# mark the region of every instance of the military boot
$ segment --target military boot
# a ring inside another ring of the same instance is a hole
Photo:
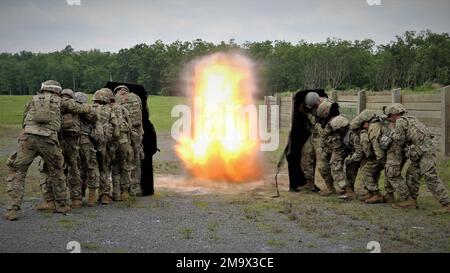
[[[44,211],[54,211],[56,208],[54,201],[47,201],[47,200],[42,202],[37,205],[37,210]]]
[[[56,207],[55,212],[58,213],[64,214],[70,212],[71,209],[69,205],[59,205],[59,203]]]
[[[332,183],[328,183],[327,182],[326,187],[323,191],[322,189],[319,194],[322,196],[329,196],[337,193],[336,192],[336,191]]]
[[[103,196],[102,194],[101,200],[101,204],[106,205],[111,203],[112,201],[111,197],[109,195],[105,194]]]
[[[87,203],[88,207],[94,207],[96,203],[97,198],[96,197],[96,189],[89,189],[89,194]]]
[[[373,193],[371,192],[367,192],[367,193],[359,198],[359,200],[364,202],[366,200],[372,197],[373,195]]]
[[[71,208],[74,209],[82,208],[82,201],[80,199],[76,198],[74,199],[72,199]]]
[[[314,192],[316,187],[315,186],[313,180],[306,180],[306,184],[300,187],[299,189],[302,191]]]
[[[434,214],[441,214],[450,213],[450,203],[445,205],[444,205],[438,210],[434,211]]]
[[[8,209],[4,215],[5,218],[10,221],[14,221],[18,220],[17,210],[13,209],[9,209],[9,211]]]
[[[344,192],[346,192],[338,198],[348,200],[353,200],[356,196],[355,192],[354,192],[352,187],[348,186],[344,188]]]
[[[114,202],[122,201],[121,194],[116,192],[113,193],[113,198],[112,198]]]
[[[369,198],[365,200],[365,203],[370,204],[382,203],[384,202],[384,198],[383,197],[379,192],[380,191],[378,191],[371,193],[373,194],[372,197]]]
[[[392,204],[392,207],[396,209],[407,209],[412,208],[416,209],[417,208],[417,204],[416,200],[412,198],[408,198],[408,199],[404,201],[398,202]]]
[[[384,198],[384,202],[387,203],[394,203],[395,201],[395,197],[393,193],[387,193],[382,197]]]
[[[129,195],[128,191],[123,191],[121,194],[121,200],[123,201],[127,201],[129,199]]]

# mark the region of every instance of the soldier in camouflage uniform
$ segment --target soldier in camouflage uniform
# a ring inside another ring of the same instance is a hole
[[[44,163],[48,169],[48,181],[52,186],[53,196],[53,200],[45,200],[53,203],[54,199],[55,212],[64,213],[70,211],[69,200],[66,191],[66,183],[63,168],[64,160],[58,138],[58,134],[61,128],[62,112],[70,112],[74,114],[79,114],[88,113],[91,109],[87,106],[81,106],[70,100],[62,101],[60,97],[62,89],[60,83],[50,80],[42,83],[40,94],[33,96],[32,100],[27,104],[24,114],[23,129],[19,137],[19,141],[17,153],[13,154],[8,160],[9,174],[7,178],[7,192],[8,196],[7,207],[5,218],[9,220],[18,220],[17,212],[20,208],[24,196],[25,178],[29,167],[35,158],[39,156],[43,159]]]
[[[62,118],[60,138],[61,142],[61,147],[65,162],[65,172],[71,200],[71,205],[72,209],[81,208],[82,204],[82,193],[80,171],[79,165],[80,157],[80,118],[91,118],[92,116],[96,116],[93,110],[88,113],[78,115],[67,112],[63,113]],[[39,169],[42,177],[41,182],[41,188],[43,192],[44,200],[52,200],[52,192],[53,192],[51,183],[48,183],[48,169],[45,164],[42,163]],[[75,93],[70,89],[63,89],[61,95],[61,100],[66,101],[70,100],[73,105]],[[43,202],[37,206],[37,210],[53,210],[53,202]],[[85,107],[90,107],[86,105]]]
[[[349,130],[349,124],[348,120],[344,117],[340,115],[332,118],[328,123],[324,129],[324,136],[323,140],[325,145],[329,146],[328,150],[331,150],[331,154],[329,163],[331,168],[331,172],[333,180],[333,182],[337,185],[341,192],[343,191],[348,198],[353,198],[355,195],[352,186],[348,182],[344,170],[344,161],[349,153],[349,149],[347,149],[344,143],[344,138]]]
[[[333,173],[337,175],[338,163],[339,159],[336,159],[336,164],[332,165],[337,170],[332,171],[330,163],[332,159],[333,151],[332,141],[333,137],[328,135],[332,132],[329,124],[330,120],[330,110],[333,104],[331,100],[325,98],[321,98],[320,102],[317,108],[313,108],[313,112],[314,112],[317,119],[317,123],[320,139],[319,141],[321,154],[317,162],[319,172],[324,180],[326,185],[326,189],[321,189],[320,194],[322,196],[328,196],[336,193],[334,185]]]
[[[384,202],[384,198],[381,194],[379,190],[378,182],[385,163],[386,157],[385,151],[383,150],[379,141],[382,134],[382,118],[380,117],[373,111],[366,109],[357,116],[360,121],[363,128],[360,135],[361,144],[366,157],[365,162],[361,168],[362,179],[368,192],[368,194],[362,198],[367,203],[372,204]],[[386,190],[392,193],[390,185],[386,182]]]
[[[302,148],[301,155],[301,167],[305,177],[306,184],[299,189],[303,190],[315,192],[320,189],[314,184],[315,169],[316,163],[320,161],[321,152],[320,137],[319,130],[322,129],[316,118],[314,114],[310,113],[306,113],[308,121],[310,121],[306,124],[307,130],[311,133]],[[310,92],[306,95],[304,103],[307,109],[314,111],[320,101],[320,97],[317,92]]]
[[[122,105],[116,103],[112,90],[108,89],[108,96],[110,100],[111,111],[114,113],[118,121],[120,132],[119,137],[112,140],[111,150],[112,168],[113,200],[116,201],[127,201],[131,182],[131,172],[134,155],[134,151],[131,142],[131,122],[128,110]]]
[[[350,123],[350,127],[347,133],[344,137],[344,144],[349,151],[349,155],[345,158],[344,163],[344,171],[346,178],[346,187],[350,187],[352,191],[339,197],[342,199],[355,199],[355,193],[354,191],[356,178],[361,165],[365,162],[365,155],[360,142],[361,123],[358,117],[355,117]]]
[[[301,167],[304,174],[306,180],[306,184],[300,188],[303,190],[315,192],[318,191],[318,187],[314,183],[315,170],[315,166],[316,162],[320,161],[321,151],[320,138],[319,133],[320,125],[316,121],[316,117],[309,113],[307,114],[309,122],[308,126],[311,134],[304,144],[302,148],[301,155]]]
[[[141,101],[139,97],[135,94],[130,92],[127,86],[122,85],[114,88],[114,94],[116,95],[116,99],[117,103],[124,106],[128,110],[131,120],[131,139],[134,153],[134,157],[132,169],[131,174],[131,182],[130,193],[136,196],[140,196],[142,191],[140,186],[141,176],[141,162],[144,158],[144,153],[142,143],[143,134],[144,134],[142,119],[142,112],[143,106]]]
[[[93,131],[96,125],[98,118],[97,114],[94,112],[90,115],[86,115],[80,116],[80,143],[79,141],[80,153],[79,157],[80,159],[80,173],[81,181],[86,185],[89,190],[87,205],[90,207],[94,207],[97,200],[97,191],[99,187],[99,177],[100,177],[95,145],[96,141]],[[75,98],[76,102],[85,105],[87,102],[87,96],[81,92],[75,92]]]
[[[72,208],[80,208],[82,199],[81,192],[81,182],[78,164],[79,158],[79,147],[80,127],[79,116],[71,113],[64,113],[62,117],[61,130],[61,147],[66,165],[66,175],[70,193]],[[69,89],[63,89],[61,95],[62,101],[70,100],[73,104],[74,100],[74,92]]]
[[[103,136],[98,138],[99,140],[97,146],[97,159],[100,175],[99,197],[102,204],[106,205],[112,202],[111,195],[111,184],[110,180],[111,170],[111,161],[108,154],[113,139],[118,137],[120,133],[117,118],[114,113],[111,112],[111,108],[109,105],[110,100],[106,89],[100,89],[95,92],[93,99],[93,105],[98,117],[98,121],[95,130],[98,130],[102,127]]]
[[[393,185],[393,180],[400,179],[404,180],[401,175],[401,171],[406,161],[402,147],[398,143],[392,144],[392,140],[390,136],[395,125],[388,119],[386,115],[383,115],[381,123],[382,127],[382,133],[379,139],[380,146],[384,150],[386,155],[386,159],[384,168],[385,180],[385,188],[384,203],[395,203],[395,197],[394,195],[395,189]]]
[[[410,193],[405,193],[401,186],[396,188],[404,198],[407,196],[406,200],[398,203],[393,204],[393,208],[417,208],[417,201],[420,184],[419,179],[423,177],[428,188],[433,195],[439,202],[442,206],[441,212],[450,213],[450,200],[445,185],[439,177],[436,166],[435,147],[432,136],[424,124],[419,121],[416,117],[405,115],[407,113],[406,108],[402,105],[397,103],[389,106],[386,111],[390,120],[395,123],[395,128],[391,135],[393,142],[404,148],[406,157],[410,159],[411,163],[407,171],[406,178],[406,183]]]

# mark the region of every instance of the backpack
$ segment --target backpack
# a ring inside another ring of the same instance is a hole
[[[119,103],[123,105],[128,110],[132,124],[130,124],[134,127],[138,127],[142,125],[142,106],[141,102],[139,98],[136,94],[132,93],[129,93],[124,96],[119,96]]]
[[[32,120],[40,124],[45,124],[50,122],[51,120],[51,96],[43,94],[40,94],[33,96],[32,101],[30,105],[30,112],[32,115]]]
[[[33,96],[27,107],[26,114],[23,123],[26,132],[32,134],[48,136],[52,134],[61,130],[61,114],[60,110],[61,105],[59,96],[57,96],[50,94],[38,94]]]

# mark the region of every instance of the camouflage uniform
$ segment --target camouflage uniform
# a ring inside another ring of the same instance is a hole
[[[322,126],[321,122],[326,119],[329,115],[330,108],[333,103],[332,101],[327,99],[323,99],[319,106],[313,111],[317,119],[316,125],[319,135],[320,151],[320,155],[317,160],[317,164],[319,172],[324,180],[327,188],[326,190],[321,190],[321,195],[328,195],[336,192],[333,183],[334,182],[331,169],[330,162],[332,159],[332,154],[333,150],[331,144],[327,139],[330,129],[325,129],[326,126]]]
[[[98,90],[94,95],[94,104],[92,105],[98,117],[98,121],[96,125],[102,127],[103,135],[99,140],[97,144],[97,160],[99,168],[100,178],[99,198],[101,198],[104,205],[110,202],[111,194],[111,184],[110,180],[111,168],[111,161],[107,152],[112,144],[112,139],[119,136],[119,130],[117,118],[114,113],[111,112],[111,108],[108,104],[110,100],[104,90]]]
[[[65,171],[69,188],[69,195],[72,201],[72,207],[80,207],[82,198],[82,183],[80,173],[80,132],[81,128],[80,117],[87,118],[91,117],[96,114],[93,110],[87,113],[79,115],[68,112],[64,112],[62,116],[61,133],[60,135],[62,152],[65,160]],[[49,201],[51,196],[52,188],[51,184],[47,183],[48,169],[45,165],[41,169],[41,173],[43,178],[41,181],[41,188],[43,191],[44,199]],[[73,90],[68,89],[64,89],[61,94],[62,98],[62,101],[66,101],[70,100],[71,104],[75,103]],[[71,96],[69,98],[63,96],[65,95]],[[83,107],[89,107],[87,104]]]
[[[301,156],[301,167],[306,179],[307,183],[314,183],[315,170],[316,162],[321,162],[320,157],[322,153],[321,148],[321,139],[318,131],[323,129],[319,126],[321,125],[316,122],[316,118],[312,115],[308,113],[309,126],[311,134],[305,143],[302,149]]]
[[[141,177],[141,162],[144,158],[144,153],[142,145],[143,134],[144,134],[142,119],[142,109],[143,105],[139,97],[135,94],[130,92],[126,86],[119,86],[115,88],[114,93],[116,93],[116,99],[117,103],[124,106],[128,110],[131,120],[131,141],[134,153],[134,156],[131,174],[131,183],[130,192],[133,194],[138,196],[141,195],[141,189],[140,185]]]
[[[412,198],[417,199],[420,185],[419,179],[423,176],[425,178],[425,182],[428,188],[436,199],[444,206],[448,205],[450,202],[445,185],[439,177],[436,166],[435,152],[434,150],[435,146],[432,140],[432,136],[424,124],[419,121],[416,117],[410,116],[400,116],[395,123],[395,129],[392,134],[393,142],[405,148],[405,155],[412,161],[407,171],[406,178],[407,185],[409,189],[409,193]]]
[[[386,155],[380,144],[379,139],[382,133],[381,126],[381,118],[379,117],[373,112],[369,110],[364,110],[358,117],[360,118],[362,125],[366,122],[369,122],[369,128],[366,130],[362,130],[360,135],[362,148],[367,159],[361,169],[361,172],[366,189],[371,193],[379,193],[378,181],[386,159]]]
[[[385,175],[385,189],[388,194],[393,194],[395,190],[401,197],[407,199],[409,191],[405,181],[401,174],[401,172],[406,161],[406,160],[402,146],[397,143],[393,143],[391,136],[394,124],[386,119],[384,119],[382,123],[383,132],[380,141],[381,146],[386,152]]]
[[[112,102],[111,107],[111,111],[114,113],[118,120],[120,131],[119,138],[113,139],[114,153],[112,165],[112,172],[113,194],[114,200],[120,200],[124,192],[128,192],[130,190],[131,180],[131,173],[134,156],[134,151],[131,142],[131,121],[127,109],[121,105]]]
[[[62,119],[61,112],[70,112],[74,114],[82,114],[90,111],[89,107],[78,106],[74,101],[62,101],[59,95],[61,91],[60,83],[53,81],[48,81],[43,83],[41,91],[46,91],[52,93],[43,93],[33,96],[32,102],[28,102],[24,115],[23,129],[19,137],[19,141],[17,153],[8,160],[9,174],[7,178],[7,192],[8,196],[7,209],[14,211],[20,209],[24,194],[25,178],[29,167],[33,161],[37,156],[41,156],[48,171],[48,182],[52,187],[53,197],[56,202],[57,208],[57,212],[64,212],[68,211],[68,197],[66,191],[66,183],[63,170],[64,158],[59,144],[58,133],[60,132]],[[7,219],[14,220],[18,217],[9,217],[6,214]]]
[[[95,192],[99,187],[99,179],[100,175],[98,166],[95,145],[94,146],[95,141],[92,136],[92,132],[94,128],[98,118],[97,114],[94,112],[89,115],[80,116],[80,140],[79,144],[80,148],[80,171],[81,181],[89,188],[90,192],[93,191]],[[85,102],[76,101],[80,103],[84,104]],[[78,92],[74,95],[78,96]]]
[[[70,198],[73,200],[82,200],[81,191],[81,182],[79,168],[78,164],[79,158],[79,149],[80,125],[79,116],[75,114],[68,112],[63,112],[61,128],[61,145],[62,151],[66,165],[66,170],[67,180],[70,191]],[[62,93],[62,97],[62,101],[70,100],[71,103],[75,103],[73,91],[65,89]],[[72,97],[68,98],[64,96],[66,94]]]
[[[360,136],[361,131],[360,126],[355,118],[350,125],[350,129],[344,138],[344,143],[350,151],[349,156],[345,159],[344,164],[345,173],[346,177],[346,186],[351,187],[354,191],[354,186],[356,179],[358,171],[362,165],[365,161],[365,155],[361,145]]]
[[[349,129],[349,122],[345,117],[341,116],[336,116],[329,121],[324,129],[323,142],[326,147],[325,149],[331,151],[330,159],[329,164],[331,168],[331,173],[333,181],[343,191],[347,185],[346,177],[343,169],[344,167],[344,161],[349,151],[346,149],[343,141],[346,134]]]

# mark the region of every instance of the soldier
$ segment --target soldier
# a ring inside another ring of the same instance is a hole
[[[340,196],[341,199],[353,199],[355,196],[354,191],[354,187],[358,171],[362,165],[365,161],[365,155],[361,145],[360,138],[361,126],[361,122],[357,116],[350,122],[350,128],[344,138],[344,144],[349,151],[349,155],[344,161],[344,172],[346,176],[346,186],[351,188],[352,192]]]
[[[109,104],[110,100],[105,89],[101,89],[94,92],[93,105],[98,117],[98,121],[95,130],[99,131],[101,126],[103,134],[99,139],[97,147],[97,160],[99,168],[100,176],[99,198],[102,204],[106,205],[112,202],[111,195],[111,187],[109,178],[111,173],[111,163],[108,154],[109,146],[112,145],[112,139],[119,136],[119,130],[117,118],[113,112],[112,114]]]
[[[395,197],[394,195],[395,189],[393,186],[393,180],[400,178],[404,181],[401,175],[401,171],[406,161],[402,147],[398,143],[392,144],[392,140],[390,136],[395,125],[387,117],[387,115],[384,115],[381,122],[382,133],[379,139],[380,147],[385,151],[386,157],[384,169],[385,179],[385,188],[384,203],[395,203]]]
[[[309,92],[305,97],[305,103],[306,107],[312,110],[316,110],[317,108],[320,104],[325,98],[320,97],[318,93],[316,92]]]
[[[386,159],[385,156],[385,152],[381,147],[379,142],[382,132],[381,118],[373,111],[366,109],[357,116],[361,123],[362,129],[360,136],[362,147],[366,157],[365,162],[361,168],[362,178],[368,191],[367,195],[363,197],[364,201],[369,204],[381,203],[385,201],[379,190],[378,181]]]
[[[115,98],[112,91],[108,88],[107,92],[110,102],[111,110],[117,118],[120,131],[119,137],[112,140],[112,145],[113,149],[110,150],[112,154],[110,156],[112,160],[112,173],[113,195],[113,201],[127,201],[131,180],[131,168],[134,155],[134,151],[131,142],[131,120],[127,109],[123,106],[116,103]]]
[[[436,166],[435,151],[435,145],[433,142],[433,137],[424,124],[419,121],[416,117],[405,115],[407,113],[406,108],[402,105],[397,103],[391,105],[386,108],[386,112],[390,120],[395,123],[395,128],[391,135],[394,144],[396,143],[405,149],[405,156],[410,159],[411,163],[406,174],[406,183],[410,193],[406,193],[400,186],[398,189],[400,193],[406,200],[392,205],[395,208],[417,208],[417,201],[420,185],[419,178],[424,177],[426,185],[433,195],[443,207],[439,212],[450,213],[450,202],[445,185],[439,177]]]
[[[71,101],[62,101],[60,97],[62,89],[60,83],[50,80],[41,84],[40,94],[35,95],[27,105],[24,114],[23,129],[19,137],[19,141],[17,153],[10,157],[7,163],[10,171],[7,180],[7,195],[8,193],[7,210],[4,217],[8,220],[18,220],[17,212],[20,208],[24,196],[25,178],[29,167],[33,161],[37,156],[41,157],[48,171],[48,181],[51,185],[53,193],[53,200],[44,200],[53,205],[57,213],[66,213],[70,211],[69,200],[66,191],[66,183],[63,170],[64,158],[59,144],[58,135],[61,128],[62,112],[69,112],[76,114],[88,113],[91,108],[77,105]]]
[[[321,189],[320,194],[322,196],[328,196],[336,193],[334,185],[333,173],[337,175],[337,171],[332,171],[330,167],[330,161],[332,160],[333,151],[332,141],[331,140],[334,136],[329,135],[332,131],[329,124],[330,120],[339,115],[339,112],[336,108],[338,108],[337,104],[328,99],[321,98],[321,102],[317,108],[313,108],[313,110],[317,119],[317,127],[319,131],[320,139],[319,141],[321,149],[321,155],[318,159],[318,168],[319,172],[325,181],[326,189]],[[337,162],[333,166],[338,170],[338,158],[333,158]],[[332,110],[335,107],[336,110]]]
[[[141,194],[140,182],[141,178],[141,162],[144,158],[144,153],[142,145],[142,140],[144,132],[143,128],[142,117],[142,103],[139,97],[135,94],[130,92],[127,86],[121,85],[114,88],[114,94],[116,95],[116,99],[117,103],[123,105],[128,111],[132,122],[131,125],[131,139],[134,152],[134,157],[131,175],[131,182],[130,193],[136,196],[140,196]]]
[[[81,190],[81,182],[78,164],[79,158],[79,148],[80,126],[79,116],[68,112],[67,113],[63,113],[61,125],[61,147],[66,165],[66,175],[70,193],[72,208],[79,208],[82,206],[81,199],[82,201]],[[74,92],[70,89],[64,89],[61,93],[61,100],[74,102]]]
[[[97,143],[97,141],[94,131],[98,117],[94,111],[91,115],[86,115],[80,116],[80,142],[79,140],[80,153],[79,157],[80,161],[80,174],[82,183],[89,189],[89,193],[87,203],[89,207],[94,207],[97,200],[96,193],[99,187],[99,169],[97,161],[96,150],[94,143]],[[81,92],[75,92],[75,102],[83,105],[87,103],[87,95]]]
[[[351,150],[347,149],[344,143],[344,138],[349,130],[349,121],[344,117],[340,115],[340,116],[333,117],[324,130],[329,131],[326,133],[326,137],[325,141],[331,148],[332,152],[330,160],[331,172],[334,181],[338,186],[350,199],[355,197],[355,194],[351,185],[347,183],[347,179],[345,175],[344,168],[344,161]]]
[[[302,148],[301,155],[301,167],[304,174],[306,180],[306,184],[300,188],[303,190],[314,192],[318,192],[318,187],[314,184],[315,166],[316,162],[320,161],[321,151],[319,130],[321,129],[315,118],[316,117],[309,113],[307,115],[309,123],[307,124],[309,129],[311,133]]]
[[[79,156],[79,142],[80,124],[78,115],[68,112],[62,113],[61,129],[59,137],[60,142],[65,164],[64,169],[69,190],[69,195],[71,199],[71,208],[81,208],[81,182],[78,164]],[[51,200],[52,192],[53,192],[51,183],[48,183],[48,169],[41,159],[39,169],[41,173],[41,188],[43,192],[44,200]],[[73,104],[74,92],[70,89],[63,89],[61,93],[61,101],[69,101]],[[44,202],[37,206],[37,210],[52,210],[52,203]]]

